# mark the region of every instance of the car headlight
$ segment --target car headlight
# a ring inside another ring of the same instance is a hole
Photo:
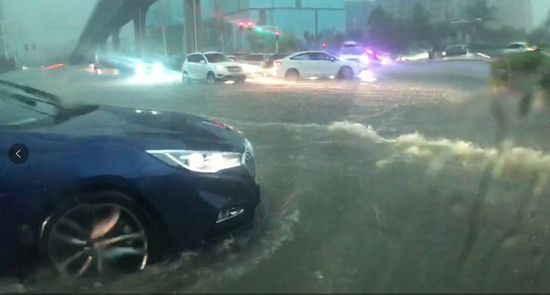
[[[178,167],[183,167],[192,171],[206,173],[215,173],[219,171],[240,166],[242,165],[242,153],[210,151],[198,151],[176,150],[148,150],[147,152],[166,163],[172,166]]]
[[[216,68],[217,71],[224,71],[225,69],[225,67],[223,66],[217,65]]]
[[[147,70],[147,68],[145,64],[140,62],[136,64],[135,69],[135,74],[140,75],[146,74]]]
[[[162,74],[164,71],[164,66],[162,64],[158,63],[156,64],[154,64],[152,68],[153,69],[153,73],[156,74]]]

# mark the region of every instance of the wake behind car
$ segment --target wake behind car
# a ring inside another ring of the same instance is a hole
[[[40,90],[0,80],[0,148],[3,152],[0,162],[0,270],[9,271],[15,266],[28,264],[28,257],[39,258],[61,273],[72,277],[93,276],[114,272],[131,272],[140,270],[161,258],[164,253],[174,253],[203,246],[242,232],[253,227],[260,198],[259,187],[257,183],[252,145],[242,133],[225,124],[190,114],[92,105],[66,105],[59,97]]]
[[[285,78],[295,80],[301,78],[306,78],[310,77],[319,78],[335,78],[350,79],[360,74],[362,70],[362,65],[356,62],[347,60],[339,59],[327,53],[320,51],[305,51],[290,55],[284,58],[274,61],[274,69],[273,71],[276,77]]]
[[[182,75],[182,80],[185,84],[193,80],[205,80],[212,84],[217,82],[224,81],[244,82],[246,80],[246,76],[240,64],[233,61],[224,54],[220,52],[194,52],[196,53],[189,54],[183,63],[181,71]]]

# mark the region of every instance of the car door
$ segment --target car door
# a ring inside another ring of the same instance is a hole
[[[196,54],[191,54],[187,56],[186,65],[184,69],[185,70],[186,70],[190,78],[197,79],[198,77],[197,71],[198,55]]]
[[[197,54],[198,63],[197,61],[196,66],[197,70],[196,71],[199,78],[205,79],[207,76],[209,65],[207,60],[203,54]]]
[[[310,54],[308,53],[303,53],[297,55],[290,58],[288,59],[292,62],[291,63],[287,68],[287,69],[294,68],[299,72],[301,77],[312,77],[313,67],[312,63],[316,62],[311,60],[310,59]]]
[[[326,77],[335,76],[338,72],[341,65],[340,64],[337,58],[326,53],[322,52],[315,52],[310,54],[310,59],[315,62],[312,65],[312,75],[318,77]]]

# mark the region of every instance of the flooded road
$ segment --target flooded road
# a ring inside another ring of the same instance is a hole
[[[82,282],[76,285],[57,279],[53,284],[48,273],[40,275],[24,287],[28,291],[50,292],[63,291],[96,292],[318,292],[538,292],[550,290],[547,280],[550,219],[545,213],[550,206],[547,185],[539,192],[533,189],[547,174],[545,168],[531,169],[527,162],[536,152],[523,149],[514,166],[504,167],[501,174],[487,177],[485,167],[495,159],[495,123],[491,114],[491,102],[487,79],[474,78],[457,81],[455,73],[445,80],[442,73],[432,76],[444,81],[433,82],[428,74],[423,80],[387,71],[374,83],[308,81],[296,84],[247,83],[240,85],[165,85],[99,89],[77,96],[87,101],[134,108],[195,113],[215,118],[243,131],[254,145],[257,161],[257,173],[262,186],[262,199],[266,212],[259,232],[249,237],[240,237],[199,253],[183,253],[181,261],[151,266],[143,273],[129,276],[113,283]],[[542,110],[530,125],[521,125],[510,115],[509,134],[514,140],[513,146],[544,148],[539,121]],[[503,108],[513,113],[514,103],[503,103]],[[539,162],[549,161],[545,153],[536,155]],[[457,86],[460,81],[470,86]]]

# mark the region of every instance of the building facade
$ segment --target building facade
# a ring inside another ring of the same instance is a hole
[[[461,8],[462,10],[461,0],[377,0],[377,4],[381,5],[388,13],[394,17],[402,19],[410,18],[414,6],[419,5],[427,10],[430,16],[430,21],[435,23],[452,22],[460,19],[462,13]]]

